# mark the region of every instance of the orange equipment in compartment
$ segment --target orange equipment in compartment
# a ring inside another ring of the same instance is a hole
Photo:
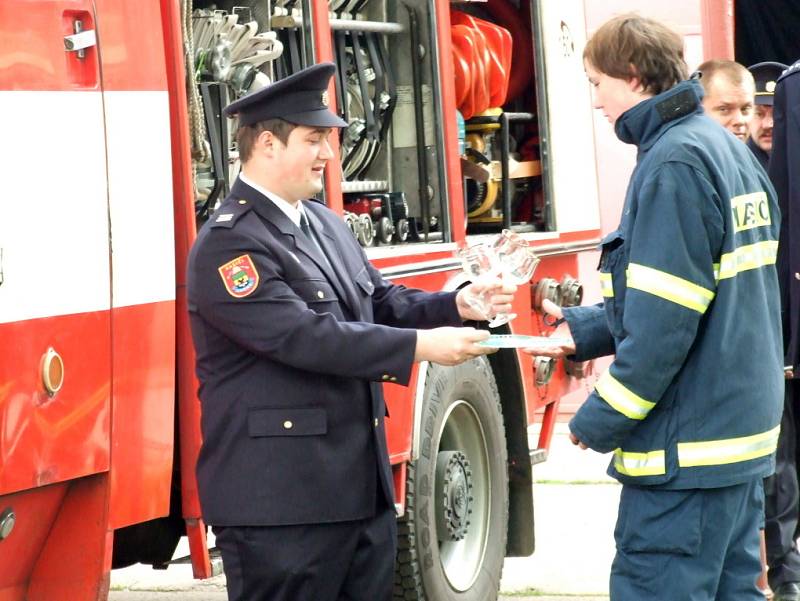
[[[451,31],[455,72],[455,88],[457,107],[466,120],[493,107],[500,107],[505,103],[509,85],[512,55],[512,37],[508,30],[489,22],[458,11],[451,11],[452,27]]]

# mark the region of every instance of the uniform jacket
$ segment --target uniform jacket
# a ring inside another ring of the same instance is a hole
[[[765,171],[769,170],[768,169],[770,157],[768,153],[766,152],[755,143],[752,138],[748,138],[746,144],[758,161],[758,162]]]
[[[793,367],[797,378],[800,364],[800,234],[800,137],[800,60],[787,70],[778,81],[775,93],[774,106],[773,146],[769,172],[777,193],[783,218],[781,228],[778,258],[778,270],[781,287],[785,349],[784,365]]]
[[[237,179],[230,194],[200,231],[189,258],[188,277],[189,308],[200,384],[203,443],[198,460],[197,473],[203,515],[208,524],[224,526],[282,525],[345,521],[373,516],[378,504],[394,504],[392,479],[386,446],[381,382],[408,383],[416,344],[416,328],[460,324],[454,293],[428,293],[390,284],[373,268],[341,218],[317,202],[305,202],[306,213],[328,258],[328,264],[312,241],[270,200]]]
[[[574,435],[599,452],[615,451],[608,473],[625,483],[680,489],[727,486],[772,473],[783,399],[778,290],[775,266],[779,218],[774,192],[763,170],[744,145],[702,113],[700,84],[689,80],[632,108],[619,117],[615,131],[622,141],[638,145],[639,153],[618,229],[603,239],[600,272],[604,306],[565,311],[581,354],[615,351],[616,357],[570,425]]]

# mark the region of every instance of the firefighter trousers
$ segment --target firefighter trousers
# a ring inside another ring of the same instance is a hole
[[[764,601],[755,581],[761,573],[759,529],[764,511],[763,480],[758,478],[742,484],[714,489],[668,490],[623,485],[615,534],[617,553],[612,565],[610,584],[610,601]]]

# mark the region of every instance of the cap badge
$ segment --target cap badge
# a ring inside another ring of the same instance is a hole
[[[774,81],[767,81],[765,87],[766,91],[770,93],[774,93],[776,86],[776,82]]]
[[[321,102],[324,107],[328,107],[329,105],[329,94],[327,90],[326,90],[322,92],[321,97]]]

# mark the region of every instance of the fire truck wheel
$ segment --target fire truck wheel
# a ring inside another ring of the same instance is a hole
[[[405,515],[398,521],[398,551],[395,575],[394,599],[428,601],[489,601],[497,598],[506,546],[508,509],[508,484],[506,440],[498,390],[487,359],[481,357],[455,367],[429,366],[422,403],[418,458],[408,466]]]

